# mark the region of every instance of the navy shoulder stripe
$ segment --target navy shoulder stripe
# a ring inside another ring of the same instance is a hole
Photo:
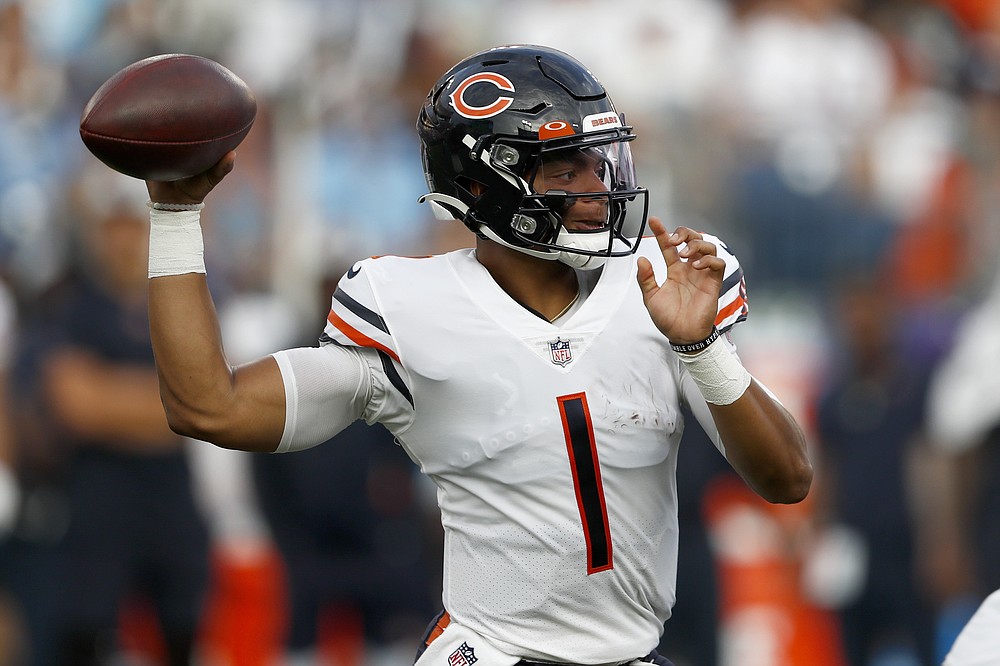
[[[334,293],[334,299],[340,303],[357,316],[385,333],[389,333],[387,325],[384,319],[377,313],[369,309],[351,297],[338,286]]]

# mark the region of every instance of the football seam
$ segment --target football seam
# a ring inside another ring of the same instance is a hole
[[[136,139],[132,139],[121,137],[117,137],[89,130],[81,129],[81,133],[90,137],[104,139],[117,142],[126,143],[158,145],[177,145],[177,146],[202,144],[215,142],[224,140],[249,130],[252,126],[254,121],[252,119],[248,124],[238,130],[225,135],[208,139],[185,141],[160,141]]]
[[[107,90],[105,94],[90,111],[83,120],[81,124],[85,124],[89,120],[94,117],[99,109],[104,106],[113,91],[122,87],[125,83],[130,81],[140,74],[140,70],[135,70],[129,72]],[[200,58],[200,56],[187,56],[187,54],[174,54],[169,57],[164,58],[157,62],[152,64],[148,69],[159,68],[171,61],[182,59],[186,57]],[[132,63],[134,65],[139,63]]]

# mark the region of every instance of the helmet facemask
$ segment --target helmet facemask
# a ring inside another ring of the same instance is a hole
[[[493,233],[498,220],[481,220],[480,232],[492,239],[534,256],[563,262],[577,268],[592,269],[601,266],[607,258],[632,254],[645,226],[648,202],[646,190],[637,186],[634,166],[628,142],[635,138],[626,127],[604,132],[544,141],[522,140],[500,137],[487,148],[478,145],[478,152],[500,178],[482,192],[470,212],[475,217],[491,213],[504,216],[510,227],[508,234]],[[634,237],[626,234],[626,203],[641,196],[643,211]],[[495,204],[500,199],[516,202],[514,209],[505,210]],[[506,190],[502,195],[489,191],[494,188]]]

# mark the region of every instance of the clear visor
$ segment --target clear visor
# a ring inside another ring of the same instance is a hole
[[[565,192],[569,194],[618,192],[635,189],[637,182],[634,164],[628,142],[617,141],[612,143],[542,151],[535,173],[531,175],[529,182],[534,193],[541,194],[552,191]]]
[[[521,170],[523,153],[518,151],[519,142],[509,139],[490,148],[490,165],[521,190],[522,196],[511,221],[511,234],[522,247],[590,257],[624,256],[634,251],[645,224],[648,202],[648,192],[638,184],[629,142],[634,136],[619,127],[613,131],[563,137],[546,141]],[[640,222],[626,229],[627,210],[632,201],[639,207]]]

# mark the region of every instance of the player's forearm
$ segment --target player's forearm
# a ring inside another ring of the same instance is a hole
[[[149,284],[149,317],[151,338],[160,384],[161,397],[171,427],[182,434],[200,438],[213,430],[212,422],[225,412],[232,395],[233,374],[224,354],[217,316],[204,274],[190,273],[182,275],[152,278]]]
[[[763,498],[772,503],[795,503],[805,499],[812,482],[812,467],[808,457],[805,437],[794,418],[759,385],[754,380],[738,400],[728,405],[708,404],[725,447],[727,459],[750,487]]]
[[[723,442],[729,462],[755,492],[768,501],[778,503],[793,503],[801,501],[807,495],[812,479],[812,469],[807,455],[805,437],[795,420],[771,394],[752,378],[724,337],[714,336],[706,340],[707,346],[701,349],[681,349],[678,357],[706,401]]]
[[[275,450],[281,438],[284,425],[285,409],[283,386],[278,366],[271,356],[237,368],[230,366],[224,352],[217,316],[204,274],[190,273],[150,279],[149,315],[151,335],[160,383],[160,393],[169,424],[175,432],[227,448],[250,451],[269,452]]]

